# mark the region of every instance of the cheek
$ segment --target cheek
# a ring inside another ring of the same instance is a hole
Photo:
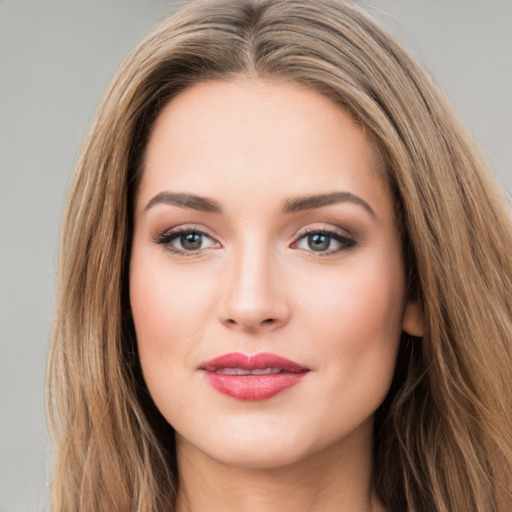
[[[318,345],[325,348],[327,361],[337,361],[338,365],[329,365],[330,371],[336,371],[339,378],[344,384],[355,379],[368,379],[367,385],[387,386],[393,374],[397,349],[400,337],[405,296],[405,280],[399,257],[395,258],[370,259],[366,262],[359,260],[357,267],[348,267],[341,272],[333,272],[332,277],[328,280],[329,286],[311,295],[308,300],[309,317],[313,330],[318,333],[317,337]],[[315,287],[306,285],[306,289],[315,290]]]
[[[179,269],[174,271],[160,254],[154,255],[144,258],[143,250],[140,255],[134,250],[130,267],[130,301],[139,343],[156,345],[160,342],[167,343],[173,338],[186,341],[200,323],[208,308],[209,299],[208,284],[203,278],[200,287],[196,276]]]
[[[198,278],[178,265],[177,269],[169,265],[165,254],[152,250],[145,254],[144,246],[134,246],[130,267],[130,301],[136,334],[139,356],[145,381],[157,405],[167,404],[166,394],[171,389],[177,390],[189,368],[193,367],[194,349],[207,326],[212,303],[211,290],[207,278],[198,283]],[[180,393],[173,393],[174,397],[173,402],[179,407],[186,404],[179,404]]]
[[[130,301],[136,334],[139,357],[145,382],[155,403],[164,416],[169,419],[174,417],[176,412],[186,408],[186,385],[190,366],[187,362],[193,359],[194,340],[198,338],[207,306],[204,295],[192,280],[185,277],[183,272],[169,272],[169,266],[161,263],[165,258],[156,258],[152,255],[145,257],[142,250],[139,254],[136,249],[132,254],[130,269]]]

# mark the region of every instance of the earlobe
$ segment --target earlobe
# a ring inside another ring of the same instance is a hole
[[[406,304],[403,317],[402,330],[408,334],[415,337],[422,337],[424,334],[424,316],[421,302],[417,300],[409,300]]]

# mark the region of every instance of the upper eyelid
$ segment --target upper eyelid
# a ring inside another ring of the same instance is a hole
[[[351,234],[345,233],[339,228],[329,227],[325,226],[307,226],[301,229],[290,244],[290,248],[294,248],[294,246],[298,245],[301,240],[310,235],[317,233],[324,234],[336,240],[342,247],[341,249],[324,251],[320,251],[314,254],[319,257],[328,257],[351,249],[357,245],[355,237]],[[314,253],[314,251],[305,250],[308,254],[310,252]]]
[[[348,239],[352,239],[355,237],[346,230],[340,228],[328,226],[312,226],[310,225],[300,229],[295,236],[295,241],[307,235],[314,233],[323,233],[333,235],[337,235],[342,238]]]
[[[173,242],[185,233],[197,233],[211,240],[215,244],[222,248],[224,246],[215,237],[208,234],[204,229],[200,229],[190,226],[180,226],[168,229],[158,233],[152,239],[153,243],[163,248],[167,252],[171,253],[177,256],[186,257],[192,257],[201,255],[206,250],[210,249],[210,247],[201,248],[194,250],[187,250],[183,248],[174,247]]]
[[[174,241],[184,234],[193,232],[198,233],[212,241],[215,247],[212,248],[222,248],[223,244],[216,237],[209,234],[206,230],[190,226],[178,226],[176,227],[167,229],[159,232],[154,236],[152,238],[152,242],[157,245],[164,248],[165,251],[168,251],[177,255],[188,256],[192,256],[200,254],[204,251],[209,249],[212,247],[201,248],[191,251],[172,246]]]
[[[295,244],[299,240],[305,236],[315,233],[324,233],[333,236],[337,236],[343,239],[354,241],[354,236],[344,229],[323,224],[325,225],[308,225],[301,228],[296,232],[292,239],[291,244]],[[160,231],[154,236],[151,238],[155,241],[169,235],[178,235],[189,232],[196,232],[206,236],[222,246],[224,245],[218,236],[214,235],[211,231],[203,226],[200,227],[194,224],[183,224]]]
[[[172,234],[177,234],[177,235],[189,232],[196,232],[206,236],[220,243],[220,241],[217,236],[213,235],[210,230],[206,228],[197,226],[192,224],[188,225],[186,224],[184,225],[180,225],[160,231],[156,234],[154,238],[160,237]]]

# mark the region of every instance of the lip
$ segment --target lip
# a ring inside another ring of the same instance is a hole
[[[222,355],[211,360],[203,362],[199,367],[209,385],[217,391],[236,399],[248,401],[256,401],[268,399],[299,383],[307,374],[310,369],[290,360],[271,353],[263,353],[248,355],[236,352]],[[237,375],[222,373],[218,371],[238,369],[242,372],[250,372],[254,370],[263,371],[270,368],[272,372],[280,371],[278,373]]]

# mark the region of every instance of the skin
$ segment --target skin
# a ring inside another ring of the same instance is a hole
[[[390,192],[380,174],[374,152],[364,132],[345,111],[320,94],[297,85],[242,79],[230,82],[210,82],[194,86],[177,96],[164,108],[153,127],[135,207],[135,225],[130,271],[130,295],[141,363],[147,386],[159,410],[175,429],[180,479],[178,511],[286,511],[334,510],[355,512],[384,510],[371,489],[372,418],[390,387],[401,330],[420,336],[423,324],[418,304],[406,301],[406,283],[401,248]],[[234,351],[249,354],[269,352],[291,359],[311,370],[299,384],[267,400],[250,402],[220,394],[207,383],[199,367],[203,361]],[[365,202],[348,200],[295,212],[285,212],[282,205],[294,198],[345,191]],[[214,200],[223,213],[203,211],[162,201],[161,193],[193,194]],[[174,230],[184,228],[203,233],[198,250],[191,250]],[[322,235],[321,229],[329,231],[319,248],[306,230]]]

